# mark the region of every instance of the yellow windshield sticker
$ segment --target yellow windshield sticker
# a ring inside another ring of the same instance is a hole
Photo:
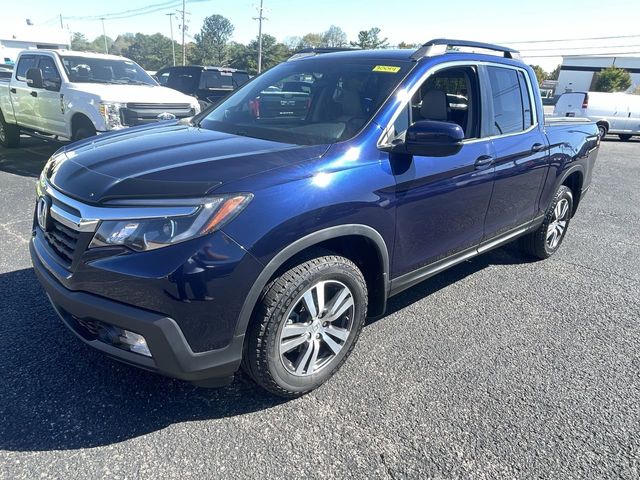
[[[372,71],[377,72],[396,73],[400,71],[400,67],[396,66],[376,65],[373,69]]]

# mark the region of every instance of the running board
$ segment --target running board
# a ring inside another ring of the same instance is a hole
[[[393,296],[453,266],[505,244],[510,242],[518,237],[523,235],[539,226],[544,217],[544,215],[536,218],[525,226],[516,227],[494,238],[484,242],[477,246],[462,251],[411,272],[405,274],[391,280],[389,296]]]

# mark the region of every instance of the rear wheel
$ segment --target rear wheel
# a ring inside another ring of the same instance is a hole
[[[632,137],[632,135],[628,134],[620,134],[618,135],[621,141],[627,141],[631,139]]]
[[[326,254],[306,261],[288,270],[265,287],[261,303],[248,334],[243,369],[261,386],[272,393],[285,397],[295,397],[313,390],[329,379],[342,365],[355,345],[365,321],[367,305],[367,293],[365,279],[355,264],[346,258],[330,254]]]
[[[558,190],[546,214],[543,222],[537,230],[522,238],[522,247],[528,253],[541,259],[546,259],[555,253],[559,248],[567,232],[573,209],[573,196],[571,190],[563,184]]]
[[[5,120],[1,111],[0,114],[0,143],[3,147],[8,148],[14,148],[19,146],[20,142],[20,132],[18,126],[13,124],[8,124]]]

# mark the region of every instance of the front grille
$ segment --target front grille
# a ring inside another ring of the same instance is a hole
[[[51,217],[50,221],[50,225],[47,231],[43,232],[45,240],[51,248],[66,264],[70,265],[73,261],[80,233],[65,226],[55,219]]]
[[[156,122],[163,119],[157,117],[165,112],[173,115],[178,119],[193,116],[196,111],[188,104],[160,104],[138,103],[128,103],[125,108],[120,110],[122,124],[129,126],[141,125]]]

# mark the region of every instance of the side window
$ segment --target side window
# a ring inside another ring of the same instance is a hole
[[[26,81],[26,72],[31,68],[35,68],[37,61],[37,57],[29,55],[30,56],[22,56],[20,59],[16,68],[16,79],[20,81]]]
[[[166,71],[160,73],[156,75],[158,81],[160,85],[165,86],[166,86],[169,78],[170,72],[171,71]]]
[[[480,134],[480,100],[477,71],[475,67],[469,66],[453,67],[438,71],[427,79],[412,98],[409,105],[394,122],[392,135],[391,139],[400,137],[405,132],[409,125],[421,120],[429,120],[447,122],[458,124],[463,130],[466,138],[478,138]]]
[[[531,104],[531,97],[530,97],[528,84],[524,74],[522,71],[518,71],[521,92],[523,104],[523,127],[525,130],[533,125],[533,114]]]
[[[45,88],[50,87],[59,88],[61,82],[61,78],[57,68],[52,58],[42,56],[39,62],[39,67],[42,72],[43,80],[43,84]]]
[[[519,71],[513,69],[489,66],[487,69],[492,92],[492,99],[494,115],[492,129],[492,135],[499,135],[520,132],[532,126],[532,114],[529,93],[525,79]]]

